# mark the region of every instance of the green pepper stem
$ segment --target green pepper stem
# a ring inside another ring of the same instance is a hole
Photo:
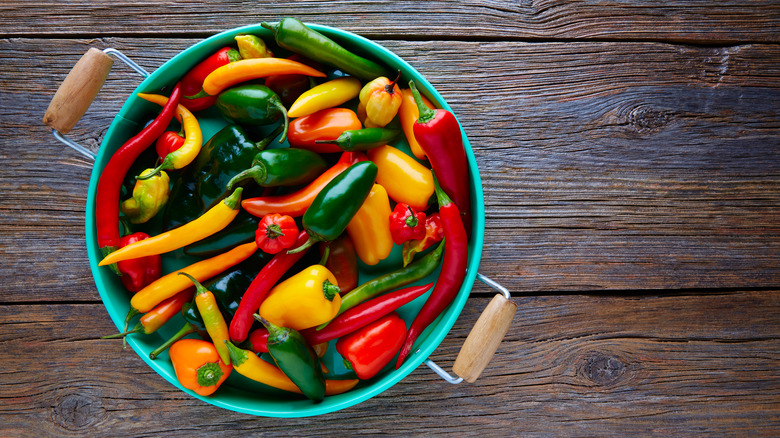
[[[278,23],[274,25],[267,22],[261,22],[261,26],[266,29],[272,32],[275,38],[278,32],[279,23]]]
[[[124,322],[125,322],[124,328],[123,330],[127,331],[127,328],[131,319],[136,316],[140,314],[140,312],[136,309],[134,307],[130,307],[127,314]]]
[[[224,342],[227,347],[230,358],[231,364],[235,367],[241,366],[248,359],[248,355],[246,351],[236,346],[229,341],[224,339]]]
[[[452,203],[452,200],[440,186],[436,177],[435,173],[432,171],[436,196],[439,207],[442,207]]]
[[[274,239],[279,237],[286,236],[285,235],[282,231],[281,227],[277,224],[271,224],[266,227],[266,236],[271,239]]]
[[[133,329],[129,330],[123,332],[110,335],[103,336],[99,339],[110,339],[123,338],[128,335],[130,334],[137,333],[143,330],[144,328],[143,326],[139,321]]]
[[[194,95],[187,96],[183,96],[184,99],[187,99],[192,100],[204,97],[208,97],[211,96],[202,89],[201,90],[201,91]]]
[[[183,275],[189,278],[193,283],[195,285],[197,294],[208,292],[208,288],[207,290],[199,281],[189,274],[185,272],[178,272],[178,275]]]
[[[155,176],[159,174],[160,171],[170,169],[171,164],[170,153],[165,158],[160,165],[150,171],[137,176],[136,176],[135,180],[141,180],[141,181],[150,179]]]
[[[410,80],[409,85],[419,111],[419,115],[417,123],[422,124],[428,123],[430,121],[436,116],[436,111],[431,109],[424,103],[420,94],[413,80]]]
[[[329,257],[330,252],[330,248],[329,245],[326,245],[321,258],[318,265],[325,266]]]
[[[242,187],[238,187],[230,196],[223,200],[224,204],[233,210],[237,210],[240,206],[241,197],[243,189]]]
[[[323,293],[325,297],[328,301],[332,301],[339,292],[340,294],[340,288],[336,285],[330,282],[327,278],[323,283],[322,290],[323,288]]]
[[[196,369],[196,378],[199,386],[204,387],[215,386],[224,374],[224,373],[218,364],[213,362],[207,362]]]
[[[418,226],[419,222],[419,221],[414,211],[411,207],[412,206],[407,206],[408,209],[410,214],[406,219],[405,221],[406,225],[412,228]]]
[[[284,130],[285,124],[278,124],[270,134],[261,140],[254,144],[258,151],[264,150],[268,145],[272,141]]]
[[[254,180],[258,185],[263,186],[268,174],[265,165],[261,162],[256,164],[252,167],[243,171],[231,178],[227,185],[227,191],[231,191],[236,185],[245,180],[250,178]]]
[[[286,139],[287,134],[289,125],[289,118],[287,114],[287,110],[278,98],[273,100],[273,104],[282,114],[284,119],[283,126],[284,127],[282,133],[278,142],[283,143]]]
[[[149,355],[150,359],[154,360],[157,357],[170,347],[171,345],[185,336],[197,331],[196,327],[187,321],[180,330],[164,343],[156,349],[152,351]]]
[[[320,240],[312,236],[310,236],[306,242],[300,246],[296,248],[287,251],[287,254],[293,254],[301,252],[306,250],[316,243]]]

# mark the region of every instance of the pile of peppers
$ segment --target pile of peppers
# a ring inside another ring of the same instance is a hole
[[[100,175],[97,192],[97,238],[104,258],[98,264],[117,273],[128,292],[129,307],[123,332],[105,337],[150,336],[170,322],[174,333],[149,355],[153,359],[171,361],[181,386],[199,395],[213,395],[233,372],[278,389],[298,393],[316,403],[403,364],[421,333],[452,303],[465,277],[471,219],[467,161],[459,126],[451,112],[436,108],[410,83],[402,89],[402,72],[389,70],[380,60],[365,59],[291,17],[274,24],[262,23],[274,36],[267,41],[256,35],[241,35],[191,68],[168,92],[153,90],[138,97],[160,108],[148,125],[116,151]],[[224,117],[225,127],[205,139],[200,125],[209,108]],[[181,269],[163,272],[161,260],[168,253],[194,261]],[[404,306],[418,299],[424,303],[409,327],[401,316]],[[359,269],[376,273],[375,278],[360,283]],[[419,284],[440,268],[436,283]]]

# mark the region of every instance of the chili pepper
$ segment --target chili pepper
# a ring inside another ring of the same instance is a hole
[[[344,152],[338,162],[305,187],[295,192],[279,196],[249,198],[242,201],[242,207],[248,212],[256,216],[261,217],[269,213],[287,214],[293,217],[299,217],[305,213],[319,193],[337,176],[354,164],[366,160],[365,155],[359,152]]]
[[[239,348],[230,342],[226,341],[231,357],[232,366],[236,372],[250,379],[281,390],[302,394],[301,390],[281,370],[272,364],[260,358],[253,352]],[[334,380],[326,379],[325,384],[325,395],[327,396],[339,394],[347,391],[355,387],[360,380],[356,379]]]
[[[264,325],[269,333],[267,344],[268,350],[277,366],[290,378],[306,397],[316,402],[324,400],[325,395],[325,378],[317,355],[297,330],[287,327],[280,327],[255,314],[256,319]]]
[[[120,243],[119,226],[119,209],[121,188],[126,174],[139,155],[163,133],[173,117],[177,107],[181,92],[181,85],[177,84],[172,91],[170,99],[157,117],[138,134],[123,144],[111,157],[102,171],[98,182],[95,201],[97,240],[103,256],[117,249]]]
[[[274,75],[266,78],[264,84],[276,92],[280,97],[284,105],[288,107],[304,92],[311,88],[311,79],[305,75]],[[294,54],[287,58],[287,59],[296,61],[308,65],[316,70],[320,71],[324,70],[321,65],[299,54]]]
[[[316,140],[315,143],[322,144],[336,144],[341,150],[350,151],[362,151],[371,149],[386,145],[394,140],[400,133],[400,131],[386,128],[373,127],[354,130],[348,130],[343,132],[339,137],[334,140]]]
[[[370,191],[368,196],[347,225],[346,230],[354,244],[357,255],[366,265],[373,266],[388,257],[393,248],[393,241],[390,230],[390,202],[386,190],[380,184],[374,184]]]
[[[255,243],[251,242],[237,247],[223,254],[194,263],[180,270],[172,272],[162,277],[135,294],[130,301],[131,308],[129,313],[145,313],[162,301],[191,286],[188,280],[177,275],[178,272],[184,271],[189,273],[199,281],[205,281],[210,278],[241,262],[253,254],[257,248]]]
[[[171,345],[172,345],[181,339],[190,334],[198,332],[198,328],[189,322],[185,322],[185,323],[179,331],[157,348],[149,354],[150,359],[154,360],[161,354],[165,351],[169,349]]]
[[[198,122],[194,115],[183,105],[178,105],[177,110],[176,117],[181,123],[185,133],[185,140],[181,147],[166,155],[161,164],[155,168],[152,172],[144,172],[136,179],[146,179],[150,178],[160,170],[179,169],[183,168],[194,160],[202,147],[203,141],[202,133]],[[145,100],[164,106],[168,99],[167,97],[159,95],[138,93],[138,96]]]
[[[168,154],[177,150],[183,145],[185,140],[183,132],[166,131],[158,138],[155,144],[157,154],[163,160]]]
[[[444,235],[445,247],[441,271],[433,291],[415,318],[411,325],[406,339],[399,355],[396,368],[400,367],[411,350],[416,339],[430,323],[434,321],[439,315],[453,300],[459,291],[466,273],[468,254],[467,235],[457,206],[436,183],[436,192]]]
[[[361,84],[357,78],[351,77],[341,77],[316,86],[302,93],[291,106],[288,112],[289,117],[295,118],[309,115],[321,110],[338,106],[343,104],[357,97],[360,91]]]
[[[184,387],[191,390],[200,395],[205,396],[213,394],[227,378],[233,368],[222,360],[215,345],[206,341],[195,339],[183,339],[171,345],[169,354],[178,380]]]
[[[441,109],[432,110],[424,104],[414,82],[410,80],[409,84],[418,107],[419,117],[414,126],[415,137],[427,156],[443,190],[447,193],[458,207],[466,230],[471,230],[471,212],[468,173],[468,163],[463,143],[460,127],[455,117],[451,112]]]
[[[131,330],[127,330],[121,333],[101,337],[101,339],[124,338],[130,334],[142,332],[147,335],[151,334],[155,332],[177,314],[182,310],[183,305],[191,300],[193,295],[192,290],[188,289],[181,292],[163,301],[141,317],[136,325]]]
[[[395,117],[401,104],[402,95],[397,83],[401,76],[400,69],[396,78],[392,83],[387,77],[379,77],[366,84],[359,92],[359,101],[365,108],[367,117],[378,127],[384,127]]]
[[[256,232],[256,241],[257,245],[260,250],[270,254],[277,254],[283,250],[291,247],[295,244],[298,234],[298,228],[293,218],[287,215],[273,214],[268,214],[262,218]]]
[[[318,345],[351,333],[373,322],[421,296],[434,285],[430,283],[422,286],[413,286],[391,292],[364,302],[348,310],[335,318],[323,330],[310,329],[302,330],[301,333],[310,345]],[[250,333],[249,339],[253,350],[257,352],[267,352],[266,342],[269,332],[263,328],[259,328]]]
[[[297,118],[290,123],[287,139],[291,146],[306,149],[320,153],[328,153],[343,152],[339,145],[318,143],[318,140],[328,140],[335,141],[344,131],[357,130],[363,128],[357,116],[352,110],[344,108],[329,108],[321,110],[309,115]]]
[[[275,75],[286,74],[302,74],[314,77],[325,77],[325,74],[306,65],[292,60],[277,58],[253,58],[239,60],[217,68],[204,79],[202,90],[197,94],[188,98],[194,98],[216,95],[228,88],[239,83]]]
[[[433,273],[438,266],[441,260],[444,248],[443,242],[433,251],[411,264],[390,273],[377,277],[362,284],[342,297],[342,303],[339,311],[339,315],[365,301],[380,295],[388,291],[407,285],[423,278]],[[317,329],[322,330],[326,325],[320,325]]]
[[[299,20],[287,17],[275,24],[270,24],[262,21],[261,25],[272,32],[278,45],[293,52],[299,53],[313,60],[335,67],[348,74],[364,80],[369,80],[386,75],[387,70],[379,64],[354,54],[322,34],[308,27]]]
[[[377,182],[385,187],[391,199],[399,203],[405,203],[420,211],[427,210],[430,199],[434,192],[434,186],[431,170],[419,163],[414,159],[397,148],[387,145],[367,151],[368,158],[378,166]]]
[[[268,293],[281,277],[298,261],[304,256],[305,252],[290,255],[285,251],[277,254],[268,262],[254,278],[246,290],[231,321],[229,328],[230,338],[236,342],[243,342],[246,338],[253,321],[252,316],[257,310]],[[308,235],[304,230],[298,234],[296,245],[300,245],[307,241]]]
[[[290,148],[281,148],[262,151],[256,154],[251,167],[235,175],[227,184],[227,191],[231,190],[239,183],[247,179],[253,179],[257,185],[264,187],[301,185],[309,183],[322,174],[328,167],[324,159],[316,153],[306,149]]]
[[[228,340],[228,327],[222,314],[218,306],[214,294],[203,286],[198,280],[185,272],[178,272],[178,275],[183,275],[190,279],[196,288],[195,302],[202,319],[207,332],[214,343],[221,359],[226,364],[230,364],[230,357],[226,347],[224,341]]]
[[[244,59],[259,58],[269,58],[273,57],[273,53],[268,49],[264,40],[256,35],[246,34],[244,35],[238,35],[234,38],[236,42],[240,56]]]
[[[416,254],[426,250],[434,244],[442,240],[444,236],[439,213],[437,212],[426,216],[424,225],[425,229],[425,236],[420,240],[411,240],[404,243],[402,249],[403,262],[405,267],[412,262]]]
[[[342,294],[349,292],[357,286],[358,282],[358,276],[357,257],[354,244],[348,234],[341,234],[343,235],[331,242],[327,243],[323,242],[320,246],[320,256],[324,255],[325,249],[328,248],[329,252],[325,265],[335,276]]]
[[[301,330],[321,324],[331,320],[339,310],[341,303],[340,291],[335,276],[323,266],[319,264],[309,267],[276,285],[262,302],[257,312],[263,318],[277,325],[297,330]]]
[[[369,161],[364,161],[352,165],[334,178],[319,192],[303,216],[302,225],[309,235],[309,239],[304,245],[289,251],[296,252],[304,249],[319,241],[333,241],[342,234],[351,220],[363,204],[375,182],[377,170],[376,165]]]
[[[158,254],[149,256],[126,260],[117,263],[116,267],[121,274],[120,279],[127,290],[131,292],[136,292],[142,289],[155,280],[159,279],[162,271],[161,258]],[[137,232],[121,237],[119,242],[121,247],[149,238],[148,234],[141,232]]]
[[[427,157],[414,136],[414,125],[417,121],[419,117],[419,111],[413,93],[408,89],[401,89],[402,97],[401,105],[398,110],[399,120],[407,141],[414,156],[420,160],[426,160]],[[424,104],[430,109],[434,109],[433,105],[425,96],[421,96]]]
[[[132,197],[122,202],[120,209],[129,220],[133,224],[145,223],[157,214],[165,205],[168,200],[170,188],[170,179],[166,172],[161,171],[157,173],[153,173],[151,178],[136,181],[133,191]],[[146,169],[141,173],[153,172],[153,169]]]
[[[198,98],[187,98],[186,96],[194,95],[202,90],[204,80],[209,74],[219,67],[241,59],[240,53],[235,49],[228,47],[224,47],[208,57],[193,68],[186,74],[182,77],[182,92],[184,97],[181,99],[181,103],[191,111],[200,111],[212,106],[216,100],[216,96],[206,96]]]
[[[283,120],[283,131],[278,143],[283,143],[286,138],[289,121],[287,111],[278,95],[272,90],[266,86],[258,84],[247,84],[227,89],[219,94],[215,105],[223,116],[230,121],[249,126],[274,124],[281,119]]]
[[[239,210],[242,188],[238,187],[233,194],[195,220],[175,229],[131,244],[111,253],[100,262],[99,266],[114,263],[118,261],[151,255],[165,253],[180,248],[209,236],[226,227],[235,217]]]
[[[425,222],[426,214],[423,212],[416,212],[409,204],[398,203],[390,216],[389,225],[390,233],[394,243],[400,245],[410,240],[422,240],[425,236]]]
[[[397,313],[393,312],[341,338],[336,344],[337,351],[345,358],[346,362],[361,380],[367,380],[377,375],[397,354],[403,344],[407,334],[406,324]]]
[[[198,257],[210,257],[227,251],[238,245],[250,242],[255,240],[255,233],[259,222],[257,218],[249,214],[244,211],[240,211],[236,217],[229,225],[219,232],[199,241],[183,247],[183,252],[188,255]]]

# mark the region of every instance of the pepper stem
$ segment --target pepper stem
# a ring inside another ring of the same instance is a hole
[[[279,123],[270,134],[261,140],[256,143],[255,142],[255,146],[258,151],[261,151],[265,149],[271,141],[273,141],[284,129],[284,125]]]
[[[127,314],[124,322],[125,322],[124,328],[123,330],[127,331],[127,328],[131,319],[136,316],[140,314],[140,312],[136,309],[134,307],[130,307]]]
[[[279,23],[273,25],[267,22],[261,22],[261,26],[266,29],[272,32],[275,38],[278,32]]]
[[[287,251],[287,254],[293,254],[301,252],[306,250],[320,240],[312,236],[310,236],[306,242],[300,246],[296,248]]]
[[[150,359],[154,360],[158,356],[168,349],[171,345],[185,336],[197,331],[196,327],[187,321],[180,330],[164,343],[156,349],[152,351],[149,355]]]
[[[265,166],[261,162],[252,167],[243,171],[236,175],[228,182],[226,190],[229,191],[233,190],[234,186],[247,179],[252,178],[258,185],[262,186],[265,184],[265,180],[267,176],[267,172]]]
[[[277,99],[273,99],[273,105],[280,111],[284,118],[283,127],[284,127],[278,143],[283,143],[286,139],[287,134],[289,125],[289,118],[287,114],[287,111],[283,104]]]
[[[228,340],[224,340],[224,342],[227,347],[230,358],[231,364],[235,367],[241,366],[248,359],[248,355],[246,351],[236,346]]]
[[[196,369],[196,377],[198,385],[202,387],[207,387],[216,385],[224,374],[224,373],[218,364],[213,362],[207,362]]]
[[[414,211],[411,207],[412,206],[407,206],[408,209],[410,214],[406,219],[405,221],[406,225],[412,228],[417,227],[419,223],[419,221]]]
[[[123,332],[110,335],[103,336],[99,339],[110,339],[123,338],[128,335],[142,331],[144,327],[141,323],[138,323],[133,329],[129,330]]]
[[[394,80],[384,87],[386,92],[391,95],[394,94],[394,88],[397,82],[400,80],[401,76],[401,71],[399,68],[397,71],[397,76]]]
[[[281,227],[277,224],[271,224],[266,227],[266,236],[271,239],[274,239],[279,237],[286,236],[285,235],[282,231]]]
[[[339,292],[340,294],[340,288],[336,285],[330,282],[327,278],[323,283],[323,293],[325,297],[328,301],[332,301]]]
[[[439,207],[442,207],[452,203],[452,200],[440,186],[435,174],[432,170],[435,191]]]
[[[242,187],[238,187],[229,197],[225,198],[222,202],[228,207],[233,210],[239,209],[240,205],[241,197],[243,189]]]
[[[178,272],[178,275],[183,275],[187,277],[192,281],[196,288],[196,292],[199,294],[203,293],[208,292],[208,288],[207,290],[199,281],[189,274],[185,272]]]
[[[136,176],[136,180],[146,180],[151,178],[157,175],[160,171],[170,169],[171,161],[169,158],[171,154],[167,154],[165,158],[160,165],[148,172],[143,173],[140,175]]]
[[[327,262],[330,253],[330,249],[329,245],[326,245],[321,258],[319,262],[319,265],[324,266]]]
[[[422,124],[428,123],[430,121],[436,116],[436,110],[431,109],[424,103],[420,94],[413,80],[410,80],[409,85],[419,111],[419,115],[417,123]]]
[[[192,100],[204,97],[208,97],[211,96],[202,89],[201,90],[201,91],[194,95],[186,96],[182,96],[186,99]]]

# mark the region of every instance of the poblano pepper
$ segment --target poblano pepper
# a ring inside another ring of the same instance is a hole
[[[247,126],[271,124],[283,119],[283,131],[279,141],[281,143],[285,141],[289,122],[287,112],[278,95],[268,87],[258,84],[248,84],[229,88],[218,95],[216,106],[223,117],[233,122]]]

